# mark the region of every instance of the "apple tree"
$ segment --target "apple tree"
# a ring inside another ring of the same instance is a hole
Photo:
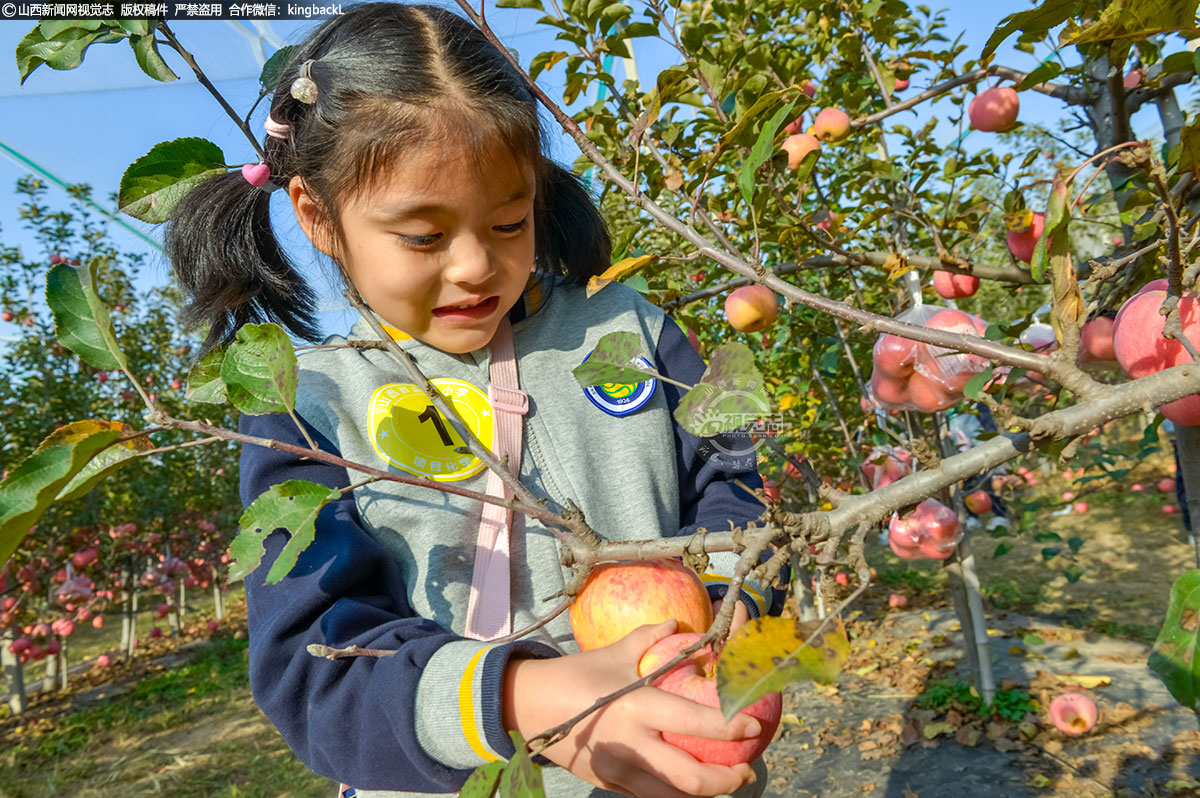
[[[1092,443],[1104,424],[1159,407],[1176,423],[1190,494],[1200,500],[1194,409],[1200,373],[1191,363],[1200,337],[1194,314],[1200,190],[1200,123],[1184,114],[1175,93],[1194,85],[1199,63],[1185,42],[1196,35],[1196,1],[1054,0],[1002,19],[981,53],[948,37],[940,15],[901,0],[644,2],[505,0],[499,4],[556,29],[561,48],[517,61],[543,105],[578,144],[614,233],[613,268],[592,287],[620,279],[675,315],[709,359],[709,371],[681,402],[678,422],[701,436],[737,427],[756,415],[761,470],[784,485],[763,495],[763,517],[741,530],[707,532],[698,555],[695,540],[608,541],[578,513],[555,513],[511,478],[515,509],[555,528],[574,596],[596,562],[670,556],[694,563],[713,551],[741,553],[731,590],[752,573],[766,583],[815,571],[826,588],[843,568],[860,582],[848,599],[809,624],[764,618],[729,637],[734,608],[727,604],[701,638],[629,688],[656,678],[708,643],[729,639],[722,662],[753,662],[767,677],[746,684],[722,667],[721,702],[728,716],[786,683],[837,670],[837,615],[871,583],[868,537],[886,525],[893,550],[948,562],[969,642],[986,641],[969,537],[962,536],[965,484],[1022,457],[1104,466]],[[228,441],[286,446],[239,436],[213,417],[213,406],[257,413],[290,411],[296,390],[293,344],[278,326],[248,325],[235,343],[193,366],[188,391],[203,408],[139,388],[145,365],[127,357],[90,262],[53,271],[48,299],[71,312],[57,315],[59,340],[90,368],[122,373],[138,387],[142,420],[88,410],[42,444],[0,487],[0,558],[7,558],[75,478],[108,455],[108,480],[145,453],[132,442],[184,434],[191,454]],[[121,201],[126,211],[152,223],[166,221],[178,189],[228,168],[212,143],[188,139],[164,144],[138,162]],[[247,507],[231,557],[233,579],[261,565],[260,530],[284,526],[293,536],[266,579],[278,582],[313,535],[311,520],[330,492],[291,484]],[[122,20],[31,32],[17,52],[23,77],[47,43],[110,44],[142,37],[138,63],[155,80],[175,78],[144,38],[153,26],[201,77],[202,68],[164,22]],[[1178,700],[1194,708],[1200,677],[1188,655],[1196,643],[1195,570],[1177,582],[1154,664]],[[1099,366],[1101,319],[1138,298],[1138,289],[1157,277],[1166,281],[1138,326],[1112,326],[1112,349],[1161,353],[1154,362]],[[626,340],[608,339],[576,373],[582,384],[644,381]],[[641,42],[674,48],[673,64],[643,85],[617,81],[605,64]],[[390,336],[376,326],[376,335],[488,468],[505,473]],[[1056,100],[1072,127],[1021,122],[1019,100],[1033,92]],[[960,415],[988,412],[996,428],[961,451],[953,444],[951,410]],[[727,294],[752,283],[783,299],[783,309],[754,301],[722,318]],[[1053,51],[1029,72],[996,62],[996,48],[1010,39],[1025,52]],[[1162,142],[1134,141],[1129,116],[1153,104],[1162,122]],[[521,747],[515,761],[480,772],[475,794],[488,795],[505,767],[533,779],[537,772]],[[765,385],[763,402],[714,400],[726,380]],[[528,741],[538,751],[597,707]],[[263,94],[289,56],[285,48],[264,67]],[[969,644],[988,701],[990,660]],[[487,20],[462,1],[460,10],[503,48]],[[353,464],[368,479],[414,481],[364,464]],[[297,512],[280,524],[271,507],[285,494]],[[321,650],[317,656],[388,656],[390,651]],[[169,157],[189,165],[186,177],[162,167]],[[244,119],[236,118],[258,156],[263,153]],[[792,579],[793,592],[808,599],[808,579]],[[364,306],[351,284],[346,297],[360,311]],[[959,133],[948,146],[938,139],[949,128]],[[52,463],[54,478],[33,473]]]

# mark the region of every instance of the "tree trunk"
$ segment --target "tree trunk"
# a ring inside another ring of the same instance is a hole
[[[223,592],[220,585],[217,569],[213,566],[212,571],[212,588],[216,619],[220,622],[224,617],[224,599]]]
[[[8,628],[0,638],[0,664],[2,664],[9,692],[8,699],[8,707],[13,715],[21,714],[27,710],[28,706],[24,680],[23,667],[17,656],[9,652],[9,646],[15,639],[15,635],[12,630]]]
[[[58,672],[59,658],[57,653],[46,657],[45,661],[45,668],[42,679],[41,688],[41,692],[52,692],[56,689],[58,680]]]

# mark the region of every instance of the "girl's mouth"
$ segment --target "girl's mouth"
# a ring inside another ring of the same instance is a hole
[[[476,305],[468,307],[447,307],[435,308],[431,313],[438,318],[448,320],[476,320],[485,318],[495,311],[499,300],[499,296],[492,296]]]

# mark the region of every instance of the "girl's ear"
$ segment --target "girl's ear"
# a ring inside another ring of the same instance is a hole
[[[300,176],[295,176],[290,181],[287,189],[298,223],[312,244],[325,255],[333,257],[332,250],[326,242],[328,230],[324,221],[324,214],[315,198],[309,191]]]

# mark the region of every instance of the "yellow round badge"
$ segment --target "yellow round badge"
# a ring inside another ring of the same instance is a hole
[[[401,470],[438,481],[455,481],[469,478],[485,466],[476,456],[453,451],[465,443],[417,385],[396,383],[382,386],[375,391],[370,400],[369,421],[373,444],[381,457]],[[490,449],[493,442],[493,416],[487,395],[474,385],[457,379],[435,378],[429,381],[450,403],[481,443]]]

